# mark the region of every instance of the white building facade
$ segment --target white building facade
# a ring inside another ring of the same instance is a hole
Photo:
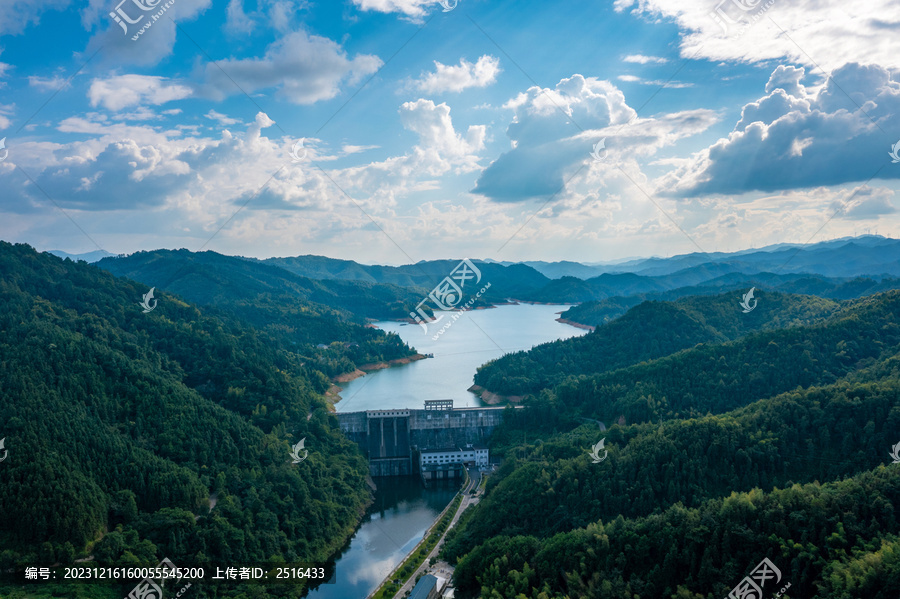
[[[439,449],[426,449],[421,451],[420,456],[420,467],[439,465],[450,464],[473,464],[477,467],[487,467],[489,463],[489,450],[486,446],[480,445],[468,445],[462,447]]]

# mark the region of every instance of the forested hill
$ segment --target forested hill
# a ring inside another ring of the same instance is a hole
[[[606,312],[598,314],[570,312],[564,318],[593,326],[615,317],[644,300],[674,300],[687,295],[716,294],[754,287],[785,293],[811,294],[834,299],[848,299],[900,287],[900,268],[896,263],[900,242],[878,238],[843,241],[730,254],[694,254],[667,259],[639,260],[616,266],[594,267],[573,263],[501,263],[472,259],[482,274],[482,281],[492,283],[484,297],[489,301],[498,303],[510,299],[546,303],[600,302]],[[320,281],[360,281],[432,289],[458,265],[459,260],[434,260],[399,266],[364,265],[353,261],[308,255],[299,257],[271,258],[257,262],[280,268],[300,276]],[[618,304],[619,310],[607,310]]]
[[[356,446],[344,438],[320,395],[329,383],[323,374],[301,365],[296,355],[282,350],[265,335],[222,313],[211,317],[197,307],[163,294],[155,310],[144,314],[138,303],[148,288],[86,264],[62,260],[25,246],[0,243],[0,429],[9,456],[0,464],[0,541],[3,564],[68,562],[91,554],[100,563],[157,563],[164,555],[177,563],[213,561],[233,563],[285,559],[323,560],[343,543],[354,528],[370,495],[365,484],[366,465]],[[305,437],[308,459],[292,465],[289,447]],[[106,588],[84,596],[103,597],[112,592]],[[210,512],[210,495],[219,499]],[[61,589],[56,596],[71,596]]]
[[[892,463],[891,448],[900,448],[900,291],[840,303],[784,296],[782,300],[798,302],[794,310],[765,315],[774,321],[729,328],[727,316],[717,322],[734,341],[707,343],[620,369],[569,377],[525,399],[526,410],[511,410],[492,438],[491,449],[506,460],[489,482],[484,500],[465,514],[448,538],[443,556],[456,566],[457,597],[637,599],[641,598],[710,599],[724,597],[765,557],[782,570],[782,584],[764,589],[768,597],[790,582],[783,599],[895,599],[900,591],[900,521],[894,508],[900,500],[900,463]],[[664,337],[669,319],[621,319],[621,334],[637,344],[654,337],[640,327]],[[527,358],[533,364],[553,362],[546,346]],[[685,317],[675,304],[662,305],[662,314]],[[573,370],[564,362],[544,372],[554,375]],[[609,425],[605,431],[586,419],[600,419]],[[765,305],[777,305],[779,298],[766,294]],[[764,304],[754,311],[737,317],[750,320]],[[716,324],[715,310],[703,324]],[[696,298],[695,310],[711,298]]]
[[[812,296],[803,296],[757,291],[758,308],[745,315],[736,305],[740,297],[733,294],[689,297],[675,302],[645,302],[631,309],[623,316],[599,327],[593,332],[583,336],[541,344],[531,350],[507,354],[480,367],[475,376],[475,383],[489,391],[503,395],[526,395],[560,383],[569,376],[601,373],[665,356],[701,343],[715,344],[737,339],[751,332],[812,324],[823,320],[840,309],[841,303]]]
[[[593,464],[584,448],[596,444],[597,428],[585,425],[565,434],[549,436],[542,442],[519,448],[500,473],[498,482],[448,546],[449,557],[461,557],[480,544],[488,555],[501,548],[492,539],[527,535],[550,546],[549,539],[560,532],[587,527],[592,523],[644,518],[669,506],[700,508],[710,500],[759,489],[785,488],[793,483],[836,481],[883,466],[900,420],[900,384],[895,373],[882,381],[874,369],[868,371],[864,387],[849,381],[780,395],[726,414],[654,425],[613,427],[606,436],[609,455],[602,468]],[[484,578],[483,564],[469,558],[460,575],[468,588],[476,573]],[[561,422],[559,417],[543,413],[527,416],[530,422]],[[666,553],[668,539],[654,536],[650,541],[662,543],[652,551]],[[892,359],[882,370],[895,370],[899,363]],[[707,578],[699,588],[712,588],[715,581]],[[738,568],[742,556],[729,556]],[[856,430],[866,430],[865,438],[857,438]],[[676,572],[668,572],[669,581],[677,579]],[[702,550],[693,557],[698,560],[705,554]],[[540,427],[529,427],[533,436]]]
[[[284,269],[295,274],[319,280],[361,281],[419,288],[429,291],[450,275],[460,263],[460,259],[423,261],[401,266],[364,265],[351,261],[310,255],[286,258],[271,258],[260,262]],[[490,282],[491,286],[482,297],[495,302],[502,302],[509,298],[528,300],[536,290],[544,288],[551,280],[529,266],[518,264],[504,266],[496,263],[472,260],[481,275],[478,285],[483,286]],[[480,302],[474,305],[484,305]]]
[[[734,302],[740,301],[740,296],[752,287],[778,293],[810,295],[837,300],[852,299],[900,288],[900,279],[891,277],[839,279],[808,275],[775,276],[761,275],[752,276],[738,275],[727,275],[705,282],[701,285],[680,287],[663,291],[612,296],[601,300],[586,301],[563,312],[561,317],[569,321],[594,327],[602,325],[624,314],[631,308],[645,301],[675,301],[684,297],[704,295],[719,295],[726,291],[730,292]]]
[[[365,327],[365,318],[407,318],[426,290],[354,281],[314,281],[257,261],[209,252],[192,253],[186,250],[157,250],[150,252],[139,252],[126,257],[111,257],[98,261],[95,265],[117,275],[139,281],[162,292],[176,293],[197,304],[215,307],[241,319],[302,356],[304,361],[332,376],[351,371],[364,364],[405,357],[415,353],[396,335]]]
[[[352,281],[313,280],[262,262],[237,256],[227,256],[210,251],[162,250],[139,252],[124,257],[106,257],[95,264],[119,276],[125,276],[152,286],[159,286],[204,305],[256,300],[259,295],[288,296],[314,313],[351,313],[361,317],[379,318],[406,317],[420,299],[423,289],[411,290],[397,285]]]
[[[568,380],[556,388],[558,399],[573,410],[602,420],[623,416],[629,422],[655,421],[661,418],[680,418],[709,413],[721,413],[756,400],[799,387],[830,383],[876,360],[897,352],[900,338],[900,292],[894,291],[859,300],[819,324],[754,333],[732,342],[716,345],[703,344],[668,356],[621,369]]]

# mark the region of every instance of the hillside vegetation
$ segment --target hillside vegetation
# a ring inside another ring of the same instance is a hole
[[[602,326],[584,336],[542,344],[529,351],[507,354],[480,367],[475,376],[475,384],[502,395],[525,395],[556,384],[573,375],[587,375],[610,371],[668,355],[701,343],[718,344],[737,339],[750,333],[815,323],[837,312],[841,306],[838,302],[811,296],[796,296],[758,291],[755,298],[760,302],[754,311],[744,315],[732,294],[690,297],[674,302],[645,302],[629,310],[625,315]]]
[[[397,335],[364,326],[367,318],[407,318],[425,291],[394,286],[351,281],[314,281],[257,261],[209,252],[193,253],[186,250],[158,250],[151,252],[141,252],[124,257],[102,259],[97,265],[117,275],[139,281],[162,292],[175,293],[192,302],[206,307],[209,314],[225,313],[265,333],[286,348],[302,357],[302,361],[332,377],[355,369],[360,365],[406,357],[415,354]]]
[[[893,598],[900,589],[900,523],[893,507],[900,498],[900,465],[891,463],[890,450],[900,439],[900,291],[844,302],[774,294],[764,295],[768,313],[726,314],[722,298],[700,297],[673,303],[647,302],[589,336],[546,345],[489,366],[493,377],[536,371],[524,411],[510,411],[492,440],[492,451],[506,456],[502,468],[490,479],[484,499],[451,531],[443,556],[458,565],[454,577],[460,597],[561,599],[565,597],[711,599],[725,596],[766,556],[783,572],[782,584],[764,590],[768,597],[790,582],[783,598]],[[659,353],[675,352],[617,368],[581,356],[594,351],[609,361],[638,362],[640,352],[627,353],[627,342],[603,348],[623,338],[638,346],[660,338]],[[715,337],[713,341],[678,350],[678,340],[691,335]],[[602,438],[604,459],[595,464],[588,452]],[[610,428],[603,432],[591,420],[605,421]]]
[[[0,559],[6,567],[28,563],[71,563],[74,558],[91,555],[99,563],[154,565],[164,556],[178,563],[243,563],[273,559],[323,561],[348,539],[371,496],[365,483],[367,466],[357,447],[343,437],[321,398],[329,380],[262,333],[223,313],[213,315],[171,296],[160,296],[158,307],[145,315],[137,302],[146,288],[86,264],[63,261],[25,246],[0,243],[0,426],[9,455],[0,467]],[[304,438],[309,458],[293,465],[288,448]],[[299,596],[301,587],[274,596]]]

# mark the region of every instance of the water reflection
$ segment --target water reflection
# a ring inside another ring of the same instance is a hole
[[[457,492],[459,483],[452,481],[442,481],[432,484],[426,490],[417,477],[376,478],[375,500],[357,532],[336,559],[334,567],[334,584],[324,584],[310,591],[307,597],[314,599],[363,599],[399,564],[408,553],[423,537],[428,528]]]

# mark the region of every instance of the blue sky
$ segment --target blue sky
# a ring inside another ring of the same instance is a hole
[[[661,0],[488,2],[481,0],[428,0],[93,0],[13,0],[0,5],[0,136],[6,138],[0,161],[0,239],[77,253],[101,248],[117,254],[166,247],[263,257],[313,253],[389,265],[436,258],[605,261],[624,257],[742,249],[783,242],[819,241],[869,231],[898,236],[896,191],[900,167],[888,154],[900,138],[900,55],[896,51],[900,6],[885,0],[854,6],[834,0],[729,0],[722,2]],[[134,21],[125,32],[109,13]]]

